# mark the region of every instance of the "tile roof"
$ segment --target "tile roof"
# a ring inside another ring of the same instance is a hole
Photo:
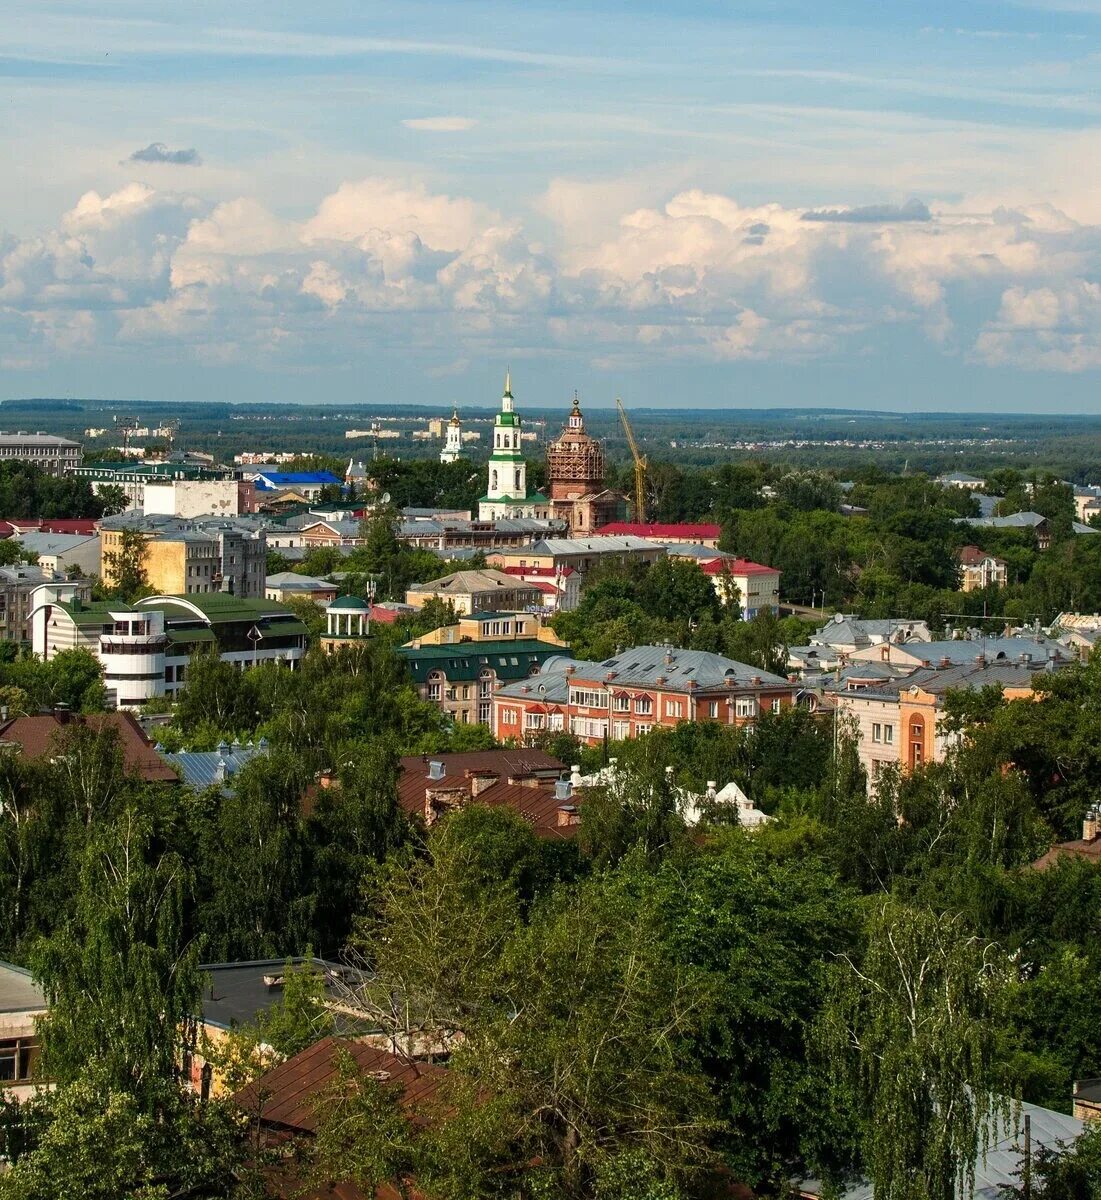
[[[133,715],[126,711],[96,714],[49,714],[15,717],[0,724],[0,743],[16,744],[27,759],[40,759],[56,752],[58,737],[68,728],[83,726],[96,730],[111,729],[118,735],[125,770],[147,782],[179,783],[179,777],[161,758]]]
[[[967,545],[960,548],[957,552],[957,557],[962,566],[977,566],[988,560],[993,560],[996,564],[1005,562],[989,552],[985,551],[974,545]]]
[[[1079,858],[1101,864],[1101,837],[1090,840],[1078,839],[1054,844],[1049,850],[1032,864],[1034,869],[1044,870],[1055,865],[1060,861]]]

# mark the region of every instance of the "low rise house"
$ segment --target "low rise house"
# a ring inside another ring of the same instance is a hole
[[[337,584],[294,572],[284,571],[265,577],[265,595],[267,599],[284,603],[293,598],[306,598],[318,604],[325,604],[335,599],[340,591]]]
[[[511,633],[506,637],[493,639],[482,624],[478,640],[449,644],[400,646],[397,652],[406,659],[416,687],[422,698],[436,704],[458,724],[477,723],[491,725],[493,721],[493,698],[498,687],[533,674],[549,659],[571,654],[568,648],[533,637],[516,638]],[[514,614],[494,614],[500,622]]]
[[[154,749],[185,787],[196,792],[215,786],[224,794],[232,794],[232,779],[256,757],[266,755],[270,749],[266,738],[261,738],[255,745],[252,741],[242,744],[236,740],[231,744],[222,741],[213,751],[167,751],[158,744]]]
[[[317,500],[325,488],[341,487],[343,481],[329,471],[303,472],[286,472],[252,468],[244,468],[242,472],[243,477],[255,483],[258,497],[262,498],[263,493],[282,493],[293,490],[310,502]]]
[[[517,566],[522,568],[539,567],[551,569],[555,574],[571,569],[583,576],[596,566],[614,562],[652,564],[667,555],[665,547],[635,536],[593,536],[584,538],[547,538],[522,547],[489,555],[486,561],[492,566],[502,568]]]
[[[1073,651],[1057,642],[1040,636],[985,637],[979,630],[969,637],[925,642],[884,642],[859,649],[846,656],[846,661],[853,663],[875,661],[904,667],[944,669],[972,664],[980,666],[1002,662],[1021,662],[1036,670],[1049,660],[1058,663],[1070,662],[1077,657]]]
[[[882,769],[893,765],[907,772],[930,762],[941,762],[954,741],[940,726],[945,697],[952,691],[998,687],[1008,701],[1032,697],[1036,675],[1066,663],[1039,658],[1034,661],[1027,659],[983,660],[914,669],[904,676],[869,684],[851,678],[826,690],[832,694],[838,712],[854,724],[859,756],[872,786]]]
[[[460,614],[470,614],[482,611],[495,612],[542,608],[542,595],[539,590],[501,571],[492,569],[458,571],[437,579],[412,585],[406,592],[406,603],[418,609],[433,598],[450,602]]]
[[[1083,823],[1081,838],[1055,844],[1043,855],[1032,864],[1034,869],[1045,870],[1067,860],[1079,859],[1096,864],[1101,864],[1101,812],[1096,808],[1092,808],[1086,814]]]
[[[98,534],[49,533],[37,531],[18,535],[17,539],[24,550],[35,555],[39,566],[55,575],[67,576],[71,573],[86,576],[98,575],[100,568],[100,540]]]
[[[960,587],[964,593],[991,587],[1004,587],[1007,582],[1007,562],[973,545],[967,545],[957,550],[957,556],[960,566]]]
[[[85,600],[91,596],[91,584],[82,580],[67,580],[65,576],[37,565],[0,567],[0,639],[11,641],[30,642],[32,638],[31,621],[32,613],[45,596],[75,600]]]
[[[1050,521],[1039,513],[1027,511],[999,516],[984,516],[976,518],[958,518],[956,523],[978,528],[1016,530],[1030,532],[1035,539],[1037,548],[1042,551],[1048,549],[1052,541],[1052,533]],[[1101,532],[1098,528],[1075,521],[1071,524],[1071,531],[1077,535],[1092,535]]]
[[[779,613],[779,594],[780,570],[744,559],[732,558],[719,558],[703,564],[701,569],[711,580],[723,605],[735,602],[740,606],[744,617],[750,619],[765,611]]]
[[[543,597],[543,605],[548,612],[573,611],[580,603],[580,575],[570,567],[557,572],[552,567],[532,566],[507,566],[500,569],[506,574],[539,590]]]
[[[41,1045],[36,1023],[47,1011],[45,996],[40,986],[33,980],[28,970],[0,960],[0,1100],[22,1100],[31,1097],[39,1085],[33,1079]]]
[[[715,721],[730,725],[753,724],[763,711],[776,711],[793,703],[795,687],[789,680],[713,653],[642,645],[599,663],[552,659],[530,678],[501,688],[493,700],[493,729],[499,740],[530,740],[546,731],[566,730],[589,744],[641,736],[658,726],[674,726],[681,721]]]
[[[0,721],[0,752],[14,752],[30,761],[51,758],[59,752],[59,746],[66,733],[82,728],[114,736],[117,740],[125,773],[148,783],[179,783],[179,777],[158,753],[154,745],[131,714],[122,712],[79,714],[61,710],[53,713],[11,717],[4,716]]]
[[[453,556],[456,551],[489,552],[507,548],[525,547],[537,540],[569,532],[565,520],[508,517],[495,520],[471,520],[468,515],[424,514],[403,510],[403,517],[396,530],[396,538],[405,545],[432,551],[444,557]]]
[[[545,752],[533,749],[503,750],[424,756],[409,756],[402,758],[398,789],[400,806],[406,813],[430,826],[442,816],[472,804],[508,808],[522,817],[540,838],[569,838],[575,835],[579,822],[578,813],[579,799],[568,777],[564,764]]]
[[[955,487],[970,491],[978,490],[985,486],[985,479],[963,472],[952,472],[941,475],[933,481],[937,484],[946,488]]]
[[[837,613],[809,639],[810,645],[831,649],[840,660],[871,646],[917,642],[930,642],[933,638],[926,621],[891,618],[887,619],[864,619],[841,613]]]

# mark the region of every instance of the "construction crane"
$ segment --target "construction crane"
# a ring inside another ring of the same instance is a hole
[[[617,396],[616,401],[621,421],[634,464],[635,498],[635,521],[642,523],[646,522],[646,476],[647,460],[640,452],[624,407],[621,399]]]

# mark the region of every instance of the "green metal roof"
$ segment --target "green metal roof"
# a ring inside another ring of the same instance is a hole
[[[281,621],[294,617],[291,610],[276,602],[263,599],[241,598],[229,593],[197,593],[180,596],[154,597],[142,602],[141,607],[146,608],[170,609],[172,613],[187,612],[189,604],[197,609],[210,624],[217,624],[258,620],[265,617]]]
[[[549,504],[549,498],[541,492],[534,492],[521,497],[505,496],[494,498],[487,495],[479,496],[479,502],[506,504],[512,506],[519,506],[525,504]]]
[[[328,611],[338,610],[343,611],[370,611],[370,605],[360,598],[349,594],[346,594],[338,597],[326,606]]]
[[[76,626],[102,625],[110,621],[112,613],[137,611],[134,607],[122,601],[113,602],[109,601],[61,601],[51,604],[64,610]]]
[[[494,423],[498,426],[518,426],[520,422],[517,414],[513,413],[499,412]]]
[[[546,659],[556,656],[572,657],[572,652],[567,648],[532,639],[503,640],[420,647],[398,647],[396,651],[408,661],[413,678],[418,684],[426,682],[430,671],[441,670],[449,682],[474,682],[483,668],[491,668],[498,679],[512,681],[527,677],[535,666],[540,666]]]
[[[208,627],[194,627],[189,629],[167,629],[166,636],[168,641],[174,643],[188,643],[199,642],[210,643],[215,641],[214,632]]]

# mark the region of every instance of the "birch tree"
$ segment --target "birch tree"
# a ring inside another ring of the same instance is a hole
[[[854,1094],[861,1115],[864,1167],[874,1186],[876,1200],[953,1200],[958,1194],[969,1195],[977,1162],[1008,1104],[997,1097],[996,1045],[1009,978],[1008,962],[997,946],[968,935],[960,918],[907,907],[891,899],[882,901],[870,920],[867,949],[862,960],[842,954],[832,971],[820,1032],[838,1093]]]

